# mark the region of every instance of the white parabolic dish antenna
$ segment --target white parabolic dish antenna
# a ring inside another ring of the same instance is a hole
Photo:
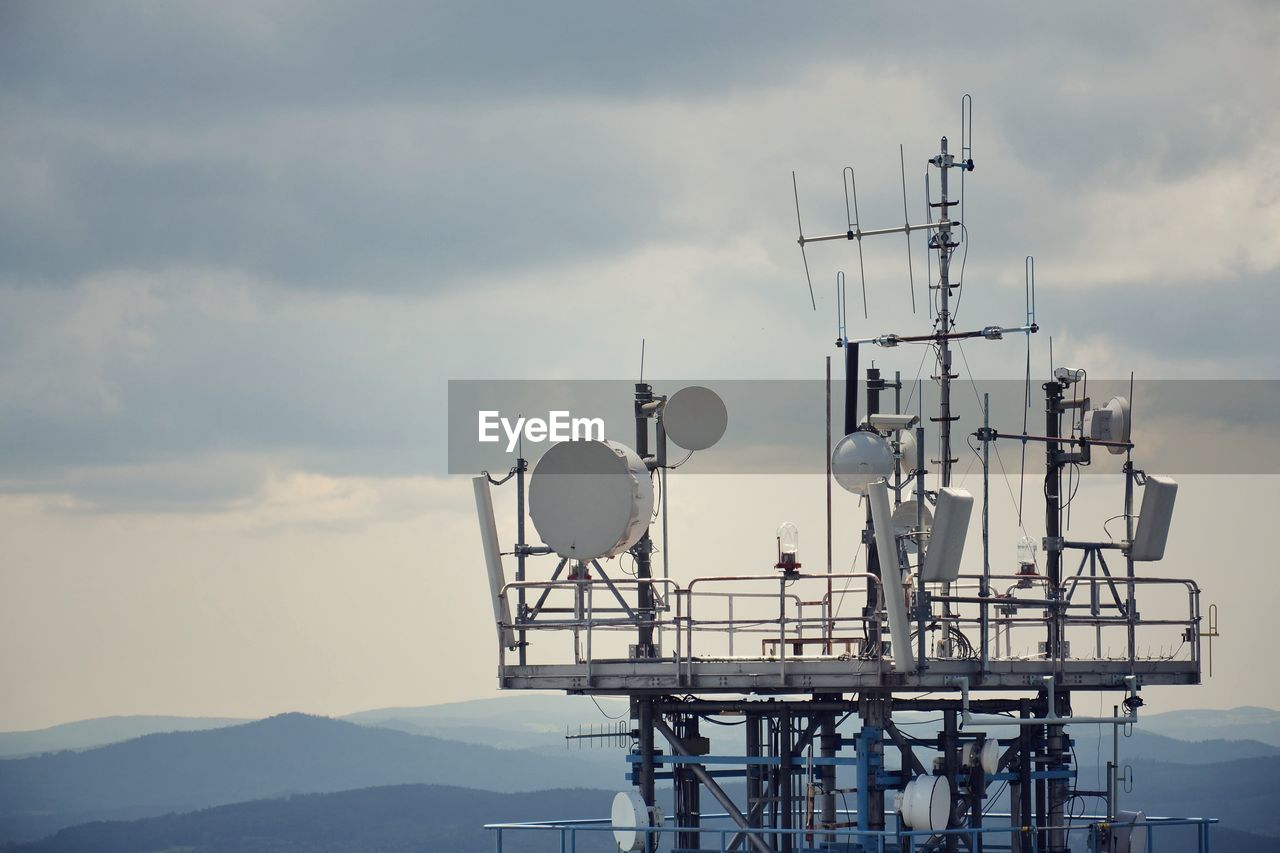
[[[635,544],[647,529],[654,502],[652,481],[646,465],[634,451],[624,445],[609,441],[568,441],[553,445],[538,463],[530,480],[529,514],[542,540],[560,556],[585,561],[618,554]]]
[[[1118,442],[1128,442],[1130,438],[1130,404],[1126,396],[1115,396],[1110,399],[1106,405],[1096,409],[1092,409],[1085,413],[1084,431],[1086,437],[1095,440]],[[1107,447],[1108,451],[1115,456],[1126,452],[1124,447]]]
[[[937,831],[947,827],[951,803],[949,782],[945,776],[922,775],[914,777],[907,785],[901,796],[901,811],[904,821],[911,829]]]
[[[892,447],[886,439],[874,432],[860,430],[845,436],[834,448],[831,463],[833,476],[841,487],[855,494],[864,494],[867,486],[889,476],[893,471],[895,463]]]
[[[896,535],[900,537],[916,529],[917,523],[917,502],[913,499],[902,502],[893,512],[892,520]],[[922,517],[924,533],[928,533],[933,521],[933,513],[926,503],[923,509]],[[913,554],[917,552],[919,541],[918,537],[913,536],[905,540],[905,547],[907,552]]]
[[[650,826],[650,817],[648,808],[638,792],[633,790],[618,793],[614,799],[611,811],[611,824],[615,841],[620,851],[639,851],[645,847],[645,834],[639,827]]]
[[[725,404],[715,392],[703,386],[689,386],[679,390],[665,402],[662,412],[662,423],[669,439],[681,448],[691,451],[701,451],[709,448],[718,442],[727,428],[728,416]]]

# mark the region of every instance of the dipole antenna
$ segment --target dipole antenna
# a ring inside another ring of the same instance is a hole
[[[910,235],[912,229],[909,220],[907,193],[905,177],[905,160],[903,144],[900,144],[900,166],[904,215],[904,231],[906,242],[912,309],[913,314],[917,312],[916,303]]]
[[[846,166],[842,172],[842,182],[844,183],[848,233],[856,235],[864,314],[864,319],[869,319],[867,305],[865,272],[856,191],[856,178],[852,166]],[[850,201],[851,189],[853,206],[850,214]]]
[[[799,234],[798,243],[801,249],[812,308],[816,312],[816,301],[814,297],[813,287],[805,250],[805,240],[801,221],[800,208],[798,198],[798,189],[795,170],[792,171],[793,185],[793,193],[795,200],[798,230]]]
[[[961,147],[961,158],[966,167],[972,164],[972,112],[973,100],[971,94],[966,93],[962,98]],[[960,219],[962,223],[967,221],[965,217],[965,188],[964,173],[969,169],[961,170],[960,181]]]

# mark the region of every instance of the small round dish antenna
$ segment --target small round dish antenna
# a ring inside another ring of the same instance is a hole
[[[947,828],[951,805],[950,784],[945,776],[922,775],[914,777],[907,785],[900,796],[900,809],[904,823],[912,829],[936,831]]]
[[[1083,427],[1084,437],[1095,441],[1128,442],[1130,438],[1130,404],[1125,396],[1115,396],[1102,407],[1085,411]],[[1117,455],[1125,453],[1125,447],[1107,447],[1112,454]]]
[[[613,835],[619,851],[640,851],[646,848],[646,832],[642,829],[659,823],[660,812],[647,806],[637,790],[616,793],[611,810],[611,825],[613,829]]]
[[[909,429],[903,429],[898,432],[896,437],[901,457],[898,461],[898,467],[904,477],[916,472],[917,456],[917,445],[913,431]]]
[[[902,502],[893,512],[892,521],[896,535],[901,537],[917,529],[917,502],[913,499]],[[932,526],[933,514],[926,502],[920,517],[923,523],[923,531],[927,534]],[[919,537],[911,536],[904,540],[905,549],[910,555],[918,552]]]
[[[634,451],[624,445],[609,441],[567,441],[554,445],[539,461],[530,479],[529,514],[543,541],[562,557],[585,561],[619,554],[638,541],[648,526],[654,502],[653,484],[647,466]]]
[[[688,386],[674,393],[663,406],[661,419],[668,438],[681,448],[691,451],[705,450],[716,444],[724,434],[727,427],[728,417],[726,406],[720,396],[710,389],[702,386]]]
[[[893,451],[887,439],[872,431],[860,430],[847,435],[838,442],[832,454],[831,462],[832,474],[841,487],[855,494],[864,494],[868,485],[888,477],[892,473],[895,463]]]

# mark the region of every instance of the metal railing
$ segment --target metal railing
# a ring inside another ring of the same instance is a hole
[[[854,841],[877,853],[912,853],[935,849],[948,835],[968,843],[970,849],[977,849],[980,839],[985,850],[1011,850],[1017,839],[1022,853],[1041,853],[1040,832],[1054,827],[1019,827],[1008,823],[941,830],[910,830],[903,827],[876,831],[851,828],[743,828],[736,825],[723,826],[677,827],[668,820],[660,827],[614,827],[605,819],[486,824],[484,828],[494,833],[496,853],[503,853],[507,835],[530,833],[542,834],[553,845],[558,839],[561,853],[603,853],[619,849],[611,834],[617,829],[641,834],[660,850],[675,834],[696,832],[700,838],[698,850],[719,853],[747,849],[740,841],[753,835],[774,850],[783,837],[790,838],[795,853],[819,853],[845,849]],[[1152,817],[1130,823],[1110,824],[1104,816],[1086,814],[1059,828],[1065,833],[1072,851],[1095,853],[1106,850],[1113,833],[1144,833],[1147,853],[1162,853],[1176,828],[1190,827],[1195,836],[1197,853],[1210,853],[1210,827],[1219,821],[1213,818],[1182,818]],[[703,822],[728,822],[728,814],[702,815]],[[847,823],[856,820],[856,812],[837,810]],[[1008,820],[1008,815],[990,814],[985,819]]]
[[[693,661],[736,657],[744,638],[760,639],[759,658],[778,661],[784,669],[789,659],[843,656],[877,661],[887,657],[874,640],[887,630],[879,578],[867,572],[790,577],[778,574],[710,576],[694,579],[685,588],[670,578],[638,579],[583,578],[509,583],[501,589],[504,599],[534,592],[538,602],[536,610],[517,615],[504,627],[527,637],[535,631],[571,632],[575,664],[626,658],[625,649],[596,647],[600,632],[632,631],[644,625],[674,635],[674,643],[662,655],[682,673],[690,673]],[[1055,600],[1045,595],[1046,580],[1016,575],[992,575],[989,580],[1008,587],[1005,593],[983,598],[958,594],[933,596],[933,601],[948,608],[946,623],[981,642],[982,608],[989,609],[987,642],[982,644],[993,661],[1035,657],[1035,651],[1014,654],[1014,631],[1044,631],[1046,609],[1059,611],[1065,633],[1093,629],[1091,655],[1078,645],[1069,660],[1172,660],[1185,649],[1185,660],[1199,667],[1201,626],[1199,587],[1189,579],[1072,576]],[[1182,587],[1186,596],[1185,615],[1172,618],[1142,618],[1133,605],[1139,587]],[[1176,647],[1173,655],[1142,654],[1138,633],[1163,629]],[[869,588],[877,605],[868,613],[858,606],[851,615],[840,615],[840,602],[849,596],[865,601]],[[1123,631],[1122,656],[1109,656],[1103,642],[1104,632]],[[653,607],[641,612],[635,590],[644,584],[652,591]],[[799,593],[815,585],[828,589],[814,599]],[[1087,601],[1073,601],[1074,592],[1088,589]],[[931,618],[925,627],[932,630],[941,624]],[[844,582],[845,589],[830,590],[833,582]],[[974,582],[975,576],[964,575],[961,584]],[[507,663],[503,648],[499,664]]]

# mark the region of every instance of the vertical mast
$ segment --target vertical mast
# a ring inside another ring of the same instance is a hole
[[[930,161],[940,170],[940,200],[936,205],[940,210],[939,226],[930,241],[930,247],[938,251],[940,279],[938,287],[940,299],[936,321],[938,344],[940,399],[938,420],[940,428],[940,485],[946,487],[951,485],[952,452],[951,447],[951,426],[953,422],[950,383],[953,378],[950,345],[947,337],[952,327],[950,304],[950,263],[952,251],[957,244],[952,240],[952,224],[948,208],[956,203],[948,199],[949,170],[954,165],[953,158],[948,152],[948,140],[944,135],[940,143],[940,153]]]

